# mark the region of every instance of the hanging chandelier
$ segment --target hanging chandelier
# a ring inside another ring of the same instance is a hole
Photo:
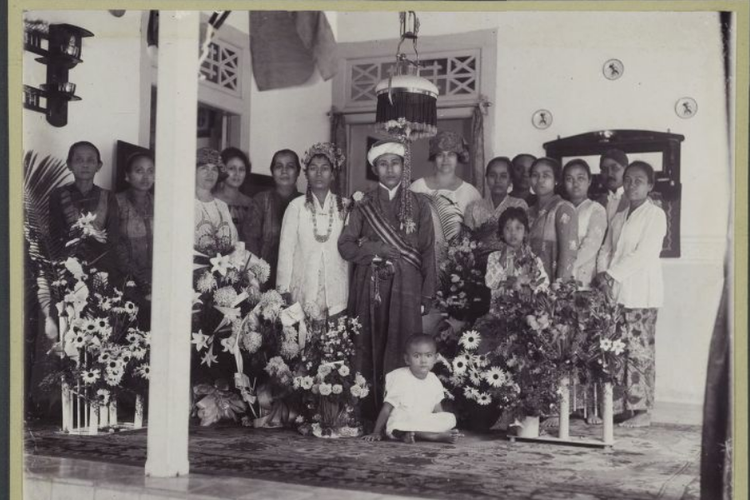
[[[377,84],[375,91],[377,98],[376,123],[378,127],[405,142],[434,136],[437,132],[437,99],[439,92],[438,87],[428,80],[419,76],[420,63],[417,45],[418,39],[419,21],[414,11],[400,12],[400,41],[397,48],[396,62],[391,75]],[[403,43],[411,39],[415,56],[414,60],[409,59],[401,50]]]

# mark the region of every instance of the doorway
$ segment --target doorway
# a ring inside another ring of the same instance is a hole
[[[378,140],[388,138],[385,133],[376,129],[374,123],[363,123],[361,124],[349,124],[348,129],[349,140],[348,155],[348,192],[363,191],[371,189],[377,186],[377,179],[372,172],[367,161],[367,152],[372,144]],[[429,140],[423,139],[412,143],[412,182],[433,172],[433,164],[428,160],[429,154]],[[466,118],[447,118],[438,120],[438,130],[454,132],[464,137],[471,144],[471,118]],[[456,170],[458,176],[465,180],[469,179],[469,165],[459,164]]]

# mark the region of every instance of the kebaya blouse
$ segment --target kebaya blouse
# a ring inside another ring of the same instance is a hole
[[[597,266],[600,272],[606,271],[615,281],[613,292],[617,302],[628,308],[657,308],[663,305],[663,280],[661,268],[660,255],[667,229],[666,214],[652,199],[648,199],[628,216],[629,210],[618,211],[611,222],[604,244],[600,250]]]
[[[574,206],[569,202],[564,200],[558,195],[554,195],[543,208],[539,206],[539,202],[529,209],[529,222],[530,226],[529,243],[534,253],[541,258],[550,281],[572,277],[578,250],[578,217]]]
[[[575,278],[582,283],[583,287],[588,288],[596,272],[597,256],[604,239],[607,227],[607,214],[605,208],[600,204],[588,198],[575,207],[578,215],[578,235],[579,245],[573,273]]]
[[[300,302],[303,307],[309,304],[320,304],[321,300],[320,293],[324,294],[323,301],[330,315],[337,314],[345,310],[347,306],[349,283],[349,263],[342,258],[338,250],[338,240],[344,226],[345,214],[339,213],[335,197],[329,190],[322,207],[317,197],[313,196],[314,212],[306,205],[307,201],[305,196],[298,197],[289,204],[284,215],[280,237],[278,267],[276,278],[276,288],[281,293],[290,293],[293,301]]]

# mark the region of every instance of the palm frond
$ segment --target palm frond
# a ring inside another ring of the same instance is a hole
[[[47,156],[37,164],[37,155],[32,152],[27,152],[24,157],[24,233],[27,244],[28,260],[31,269],[40,307],[45,315],[49,315],[51,300],[50,285],[54,278],[53,261],[61,257],[63,249],[61,244],[53,241],[49,236],[49,224],[50,219],[48,205],[50,195],[54,189],[65,183],[70,175],[63,161]]]
[[[458,205],[444,195],[438,194],[432,194],[427,196],[434,214],[442,230],[442,233],[446,242],[450,241],[460,233],[462,229],[463,219],[463,215]]]

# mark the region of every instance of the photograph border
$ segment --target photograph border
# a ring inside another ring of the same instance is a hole
[[[733,148],[733,164],[734,210],[730,218],[733,235],[733,260],[726,264],[733,279],[732,313],[733,385],[733,498],[748,498],[748,488],[748,220],[748,64],[748,2],[740,0],[704,1],[691,0],[661,1],[499,1],[425,1],[409,2],[346,0],[312,1],[308,0],[244,1],[152,0],[112,1],[90,0],[9,0],[7,9],[8,59],[8,89],[17,89],[8,92],[7,123],[16,125],[8,128],[8,165],[17,167],[8,169],[8,237],[10,330],[8,359],[10,371],[9,448],[9,498],[22,498],[24,462],[23,393],[23,216],[22,165],[23,142],[23,110],[21,98],[23,49],[23,12],[35,10],[103,10],[123,7],[134,10],[260,10],[401,11],[405,10],[428,11],[639,11],[648,12],[671,11],[687,12],[700,11],[729,11],[735,13],[735,59],[734,107],[729,114],[734,129]]]

